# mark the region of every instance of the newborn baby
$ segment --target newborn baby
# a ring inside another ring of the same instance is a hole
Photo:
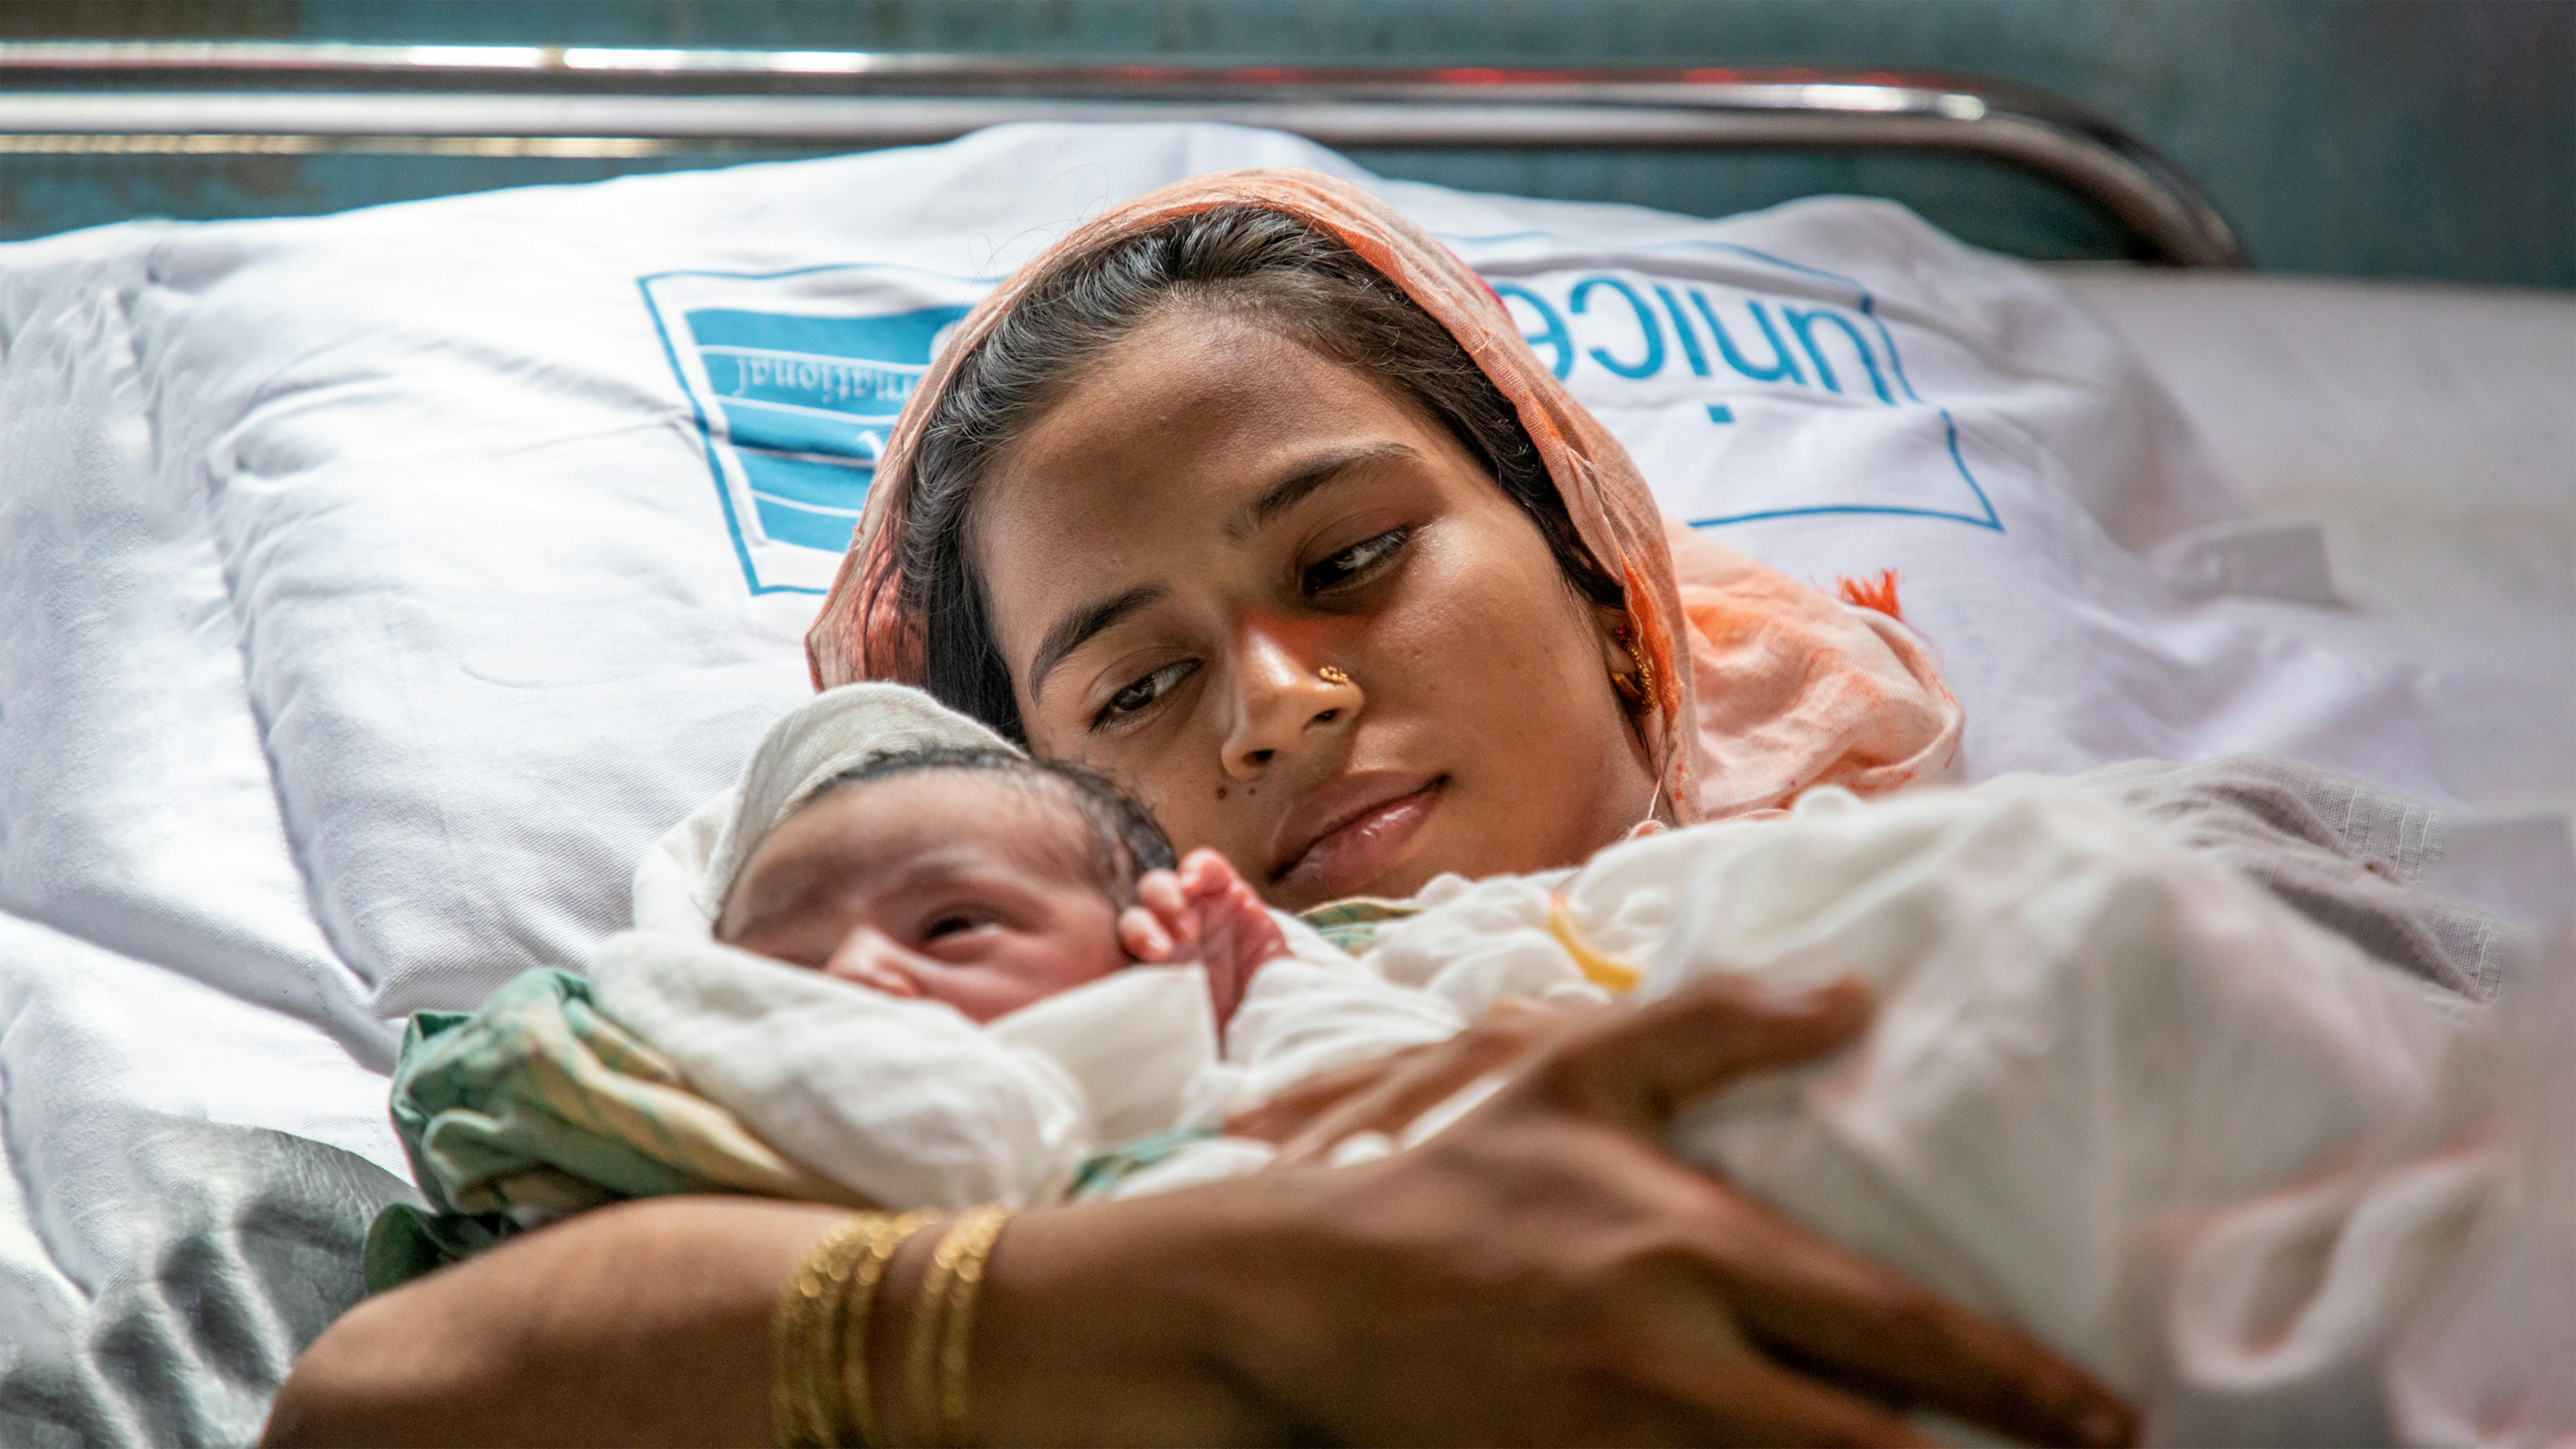
[[[637,870],[634,929],[604,943],[585,974],[601,1015],[664,1055],[693,1093],[721,1107],[760,1140],[864,1201],[908,1207],[1049,1201],[1067,1191],[1094,1153],[1129,1139],[1209,1122],[1291,1080],[1453,1034],[1461,1023],[1436,1000],[1382,981],[1292,918],[1273,916],[1223,858],[1203,851],[1175,865],[1169,843],[1144,807],[1083,767],[1028,759],[991,732],[911,689],[870,684],[828,691],[776,722],[732,788],[665,835]],[[711,1153],[696,1152],[689,1169],[707,1177]]]
[[[1287,950],[1281,931],[1250,886],[1216,852],[1199,850],[1175,870],[1170,842],[1145,808],[1096,771],[987,746],[929,745],[875,756],[826,778],[761,839],[743,865],[714,928],[718,941],[894,996],[940,1001],[981,1024],[1137,963],[1201,965],[1219,1026],[1230,1019],[1254,970]]]

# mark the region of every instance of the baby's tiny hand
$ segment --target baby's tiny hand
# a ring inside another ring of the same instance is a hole
[[[1197,931],[1196,915],[1188,908],[1179,875],[1172,870],[1147,871],[1137,882],[1138,904],[1124,909],[1117,922],[1120,945],[1137,961],[1147,964],[1162,964],[1194,960]]]
[[[1255,892],[1219,853],[1201,848],[1182,860],[1177,871],[1149,871],[1138,883],[1139,904],[1122,913],[1119,923],[1121,945],[1139,961],[1157,964],[1183,964],[1196,960],[1206,970],[1220,1026],[1231,1016],[1254,972],[1267,960],[1287,953],[1284,935]]]

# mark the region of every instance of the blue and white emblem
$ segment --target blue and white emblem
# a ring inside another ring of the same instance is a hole
[[[895,266],[852,264],[769,275],[675,272],[642,278],[640,285],[677,377],[695,409],[728,527],[752,592],[827,590],[852,534],[893,423],[945,336],[991,284]]]
[[[1966,435],[1949,405],[1917,391],[1905,356],[1869,288],[1851,278],[1732,244],[1689,241],[1625,248],[1599,247],[1532,232],[1448,240],[1487,277],[1536,353],[1625,445],[1669,514],[1702,529],[1796,518],[1875,516],[1924,519],[2000,532],[2006,527],[1977,474],[1995,454]],[[1942,341],[1915,328],[1921,346]]]

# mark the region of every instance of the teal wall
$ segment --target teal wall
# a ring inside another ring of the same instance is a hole
[[[1811,63],[1951,69],[2034,83],[2081,101],[2150,140],[2199,180],[2264,267],[2291,271],[2576,287],[2576,4],[2568,0],[211,0],[0,0],[0,36],[249,37],[346,40],[943,50],[1098,57],[1194,57],[1347,63]],[[2116,253],[2113,229],[2015,172],[1957,160],[1767,156],[1361,153],[1378,170],[1478,188],[1645,202],[1714,215],[1820,189],[1895,195],[1972,239],[2038,256]],[[242,157],[216,162],[0,157],[0,234],[26,235],[133,214],[236,215],[319,210],[439,191],[613,174],[634,164],[483,159]]]

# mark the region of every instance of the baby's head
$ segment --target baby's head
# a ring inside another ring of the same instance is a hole
[[[878,756],[828,779],[760,840],[734,879],[714,931],[719,940],[774,959],[814,968],[892,995],[941,1000],[981,1023],[1132,964],[1118,927],[1145,873],[1174,866],[1171,844],[1146,809],[1094,771],[993,748],[936,746]]]

